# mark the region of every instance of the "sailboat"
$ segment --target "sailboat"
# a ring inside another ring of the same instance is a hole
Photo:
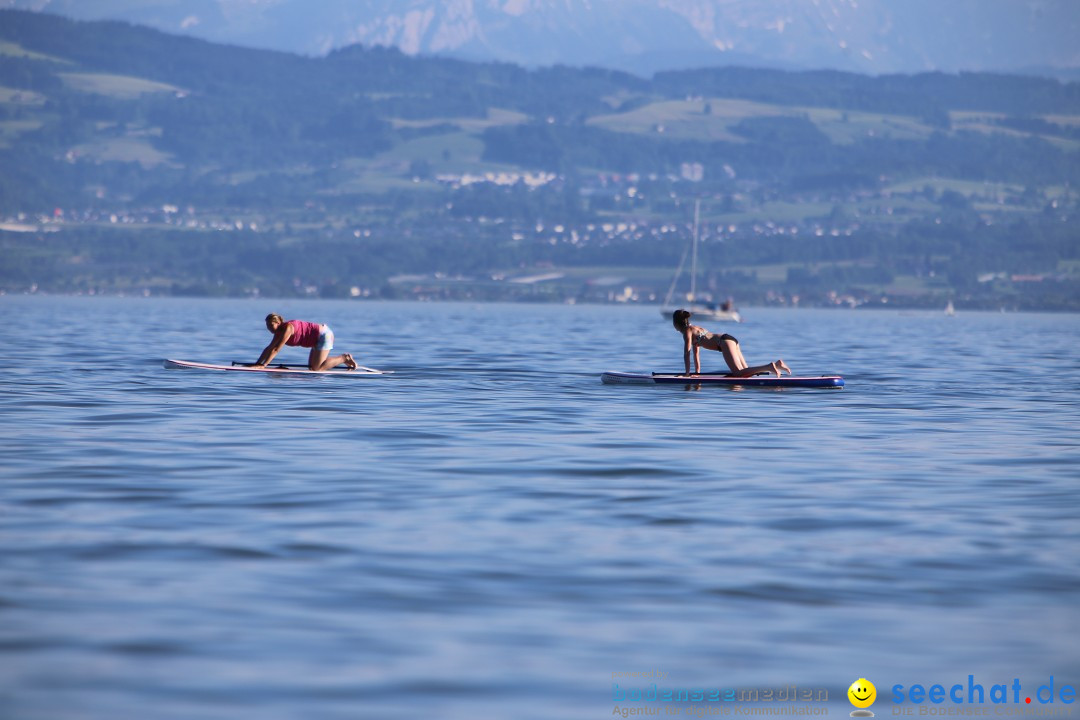
[[[686,260],[685,252],[660,309],[661,315],[670,319],[675,310],[682,308],[688,310],[698,319],[732,322],[741,322],[741,316],[731,305],[730,301],[718,306],[714,303],[702,303],[696,302],[696,279],[697,249],[699,237],[699,221],[700,201],[695,201],[693,233],[693,239],[691,247],[690,292],[686,297],[687,302],[683,304],[673,304],[672,300]]]
[[[944,311],[946,316],[955,316],[956,312],[952,301],[950,300],[947,305]]]

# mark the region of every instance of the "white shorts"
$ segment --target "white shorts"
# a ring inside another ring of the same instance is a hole
[[[326,325],[320,325],[319,328],[320,332],[319,337],[314,349],[329,351],[333,349],[334,341],[334,332]]]

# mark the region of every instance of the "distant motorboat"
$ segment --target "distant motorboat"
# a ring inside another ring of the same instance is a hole
[[[681,304],[672,303],[676,285],[681,275],[686,259],[685,252],[660,309],[661,315],[669,319],[677,309],[686,309],[698,319],[741,323],[741,316],[734,308],[730,300],[721,304],[696,302],[696,272],[700,201],[695,201],[693,236],[691,248],[690,291],[687,297],[687,303]]]

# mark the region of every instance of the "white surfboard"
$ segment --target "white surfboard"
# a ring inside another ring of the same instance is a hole
[[[277,374],[284,375],[307,375],[361,377],[367,378],[390,375],[393,371],[383,371],[372,368],[359,366],[353,371],[343,367],[322,371],[315,371],[308,369],[306,365],[273,364],[263,367],[254,367],[250,365],[235,362],[230,365],[211,364],[171,359],[166,359],[163,366],[168,369],[189,369]]]

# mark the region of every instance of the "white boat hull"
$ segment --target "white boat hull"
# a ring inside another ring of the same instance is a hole
[[[727,311],[717,309],[713,309],[697,306],[689,305],[682,308],[690,311],[694,319],[724,322],[730,322],[741,323],[741,317],[737,311],[733,310]],[[660,308],[661,315],[670,319],[677,308]]]

